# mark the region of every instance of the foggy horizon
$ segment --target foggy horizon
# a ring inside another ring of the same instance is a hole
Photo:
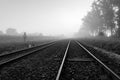
[[[83,0],[85,1],[77,0],[57,0],[21,0],[10,0],[12,1],[6,0],[1,0],[0,3],[0,28],[1,26],[0,31],[2,31],[4,34],[8,28],[11,28],[16,29],[17,33],[21,33],[25,32],[30,33],[40,33],[44,35],[53,36],[58,36],[60,35],[69,36],[67,37],[72,36],[78,32],[80,28],[81,23],[82,25],[82,20],[81,20],[87,13],[89,11],[91,7],[91,2],[92,4],[93,0]]]
[[[120,80],[120,22],[120,0],[0,0],[0,80]]]

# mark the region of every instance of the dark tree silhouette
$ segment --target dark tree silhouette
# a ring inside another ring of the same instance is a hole
[[[95,31],[103,28],[100,26],[103,26],[103,21],[105,20],[103,20],[101,15],[100,12],[99,8],[98,8],[96,3],[94,2],[92,6],[92,9],[89,13],[88,11],[87,17],[86,15],[83,19],[83,22],[84,20],[83,25],[87,27],[92,31]]]
[[[1,30],[0,33],[0,35],[3,35],[4,34]]]
[[[18,33],[16,29],[12,28],[8,28],[6,31],[6,34],[9,35],[18,35]]]
[[[99,36],[103,36],[106,35],[102,32],[99,32],[98,34]]]
[[[117,29],[116,33],[116,37],[120,37],[120,0],[111,0],[112,4],[113,3],[115,15],[116,25],[117,23],[116,27]]]
[[[119,29],[120,23],[120,0],[95,0],[92,5],[92,10],[89,12],[88,13],[83,19],[83,24],[86,28],[87,27],[92,31],[98,31],[98,33],[100,32],[104,32],[108,30],[110,30],[113,35],[114,35],[116,31],[116,34],[120,32],[120,27]]]

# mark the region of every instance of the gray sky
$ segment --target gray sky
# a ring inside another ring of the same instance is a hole
[[[35,32],[42,33],[45,35],[57,35],[61,34],[68,35],[69,33],[69,36],[78,31],[80,27],[81,22],[82,24],[81,20],[90,8],[90,6],[93,0],[0,0],[0,30],[4,31],[8,28],[16,28],[18,32],[26,32],[33,33]]]

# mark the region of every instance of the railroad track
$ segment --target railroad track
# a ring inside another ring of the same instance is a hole
[[[67,47],[66,46],[66,51],[65,52],[60,66],[55,80],[67,80],[69,79],[73,80],[77,80],[75,79],[70,76],[67,77],[69,78],[64,78],[68,75],[66,74],[70,75],[69,74],[68,72],[71,72],[69,71],[67,72],[67,70],[64,69],[67,69],[68,66],[65,66],[70,64],[67,64],[68,62],[72,64],[72,62],[75,62],[80,63],[80,62],[84,63],[89,62],[87,65],[91,62],[95,64],[99,67],[101,68],[99,69],[103,70],[101,72],[105,74],[103,75],[99,78],[99,80],[120,80],[120,76],[111,69],[98,58],[86,48],[79,42],[77,41],[74,42],[78,45],[79,45],[79,48],[84,51],[84,55],[86,55],[86,54],[90,56],[86,58],[84,58],[86,57],[82,58],[74,59],[76,58],[72,59],[69,59],[69,55],[70,57],[69,53],[69,49],[71,45],[71,42],[73,41],[69,41]],[[86,80],[92,80],[88,78],[85,78],[87,79],[83,79]],[[76,65],[71,65],[74,66]],[[98,79],[94,79],[97,80],[98,80]],[[73,73],[72,75],[74,75]],[[102,72],[103,71],[105,72]]]
[[[53,42],[43,43],[45,44],[40,44],[40,45],[29,48],[24,49],[13,52],[5,54],[1,54],[0,57],[0,66],[4,66],[3,65],[11,62],[24,57],[34,53],[41,50],[46,49],[46,48],[51,46],[57,42],[55,41],[51,41]]]
[[[55,47],[52,48],[47,50],[48,52],[49,50],[49,54],[55,54],[49,58],[48,58],[47,62],[49,63],[50,62],[49,66],[47,68],[52,65],[53,65],[51,69],[56,70],[55,74],[56,74],[53,79],[57,80],[120,80],[119,74],[118,76],[113,70],[103,63],[104,59],[103,61],[97,57],[92,54],[88,49],[81,44],[79,43],[81,42],[71,40],[67,42],[67,40],[66,40],[62,42],[62,44],[63,45],[57,45],[58,47],[53,46]],[[51,48],[53,44],[58,43],[56,42],[52,42],[31,48],[25,49],[15,52],[3,55],[0,55],[0,66],[11,62],[24,57],[25,56],[32,54],[36,52],[44,49],[46,50],[46,48],[51,46]],[[93,79],[94,75],[95,76],[97,75],[97,76],[97,77]],[[58,48],[59,48],[59,46],[63,49],[57,49]],[[55,67],[57,68],[53,69],[55,65]],[[94,73],[98,72],[98,74],[98,75],[97,74]],[[91,76],[89,74],[90,74],[94,74]],[[100,78],[99,76],[98,76],[100,73]],[[82,77],[84,77],[85,78],[80,78]],[[57,42],[60,44],[59,42],[59,41]],[[60,63],[59,64],[55,64],[58,63]],[[49,80],[51,78],[47,79]],[[64,44],[64,48],[63,46]],[[65,48],[66,46],[66,50]],[[55,49],[53,48],[57,48]],[[52,49],[52,51],[50,50]],[[46,55],[45,53],[44,55]],[[88,73],[87,72],[88,69]],[[99,77],[99,79],[97,78]],[[66,43],[63,43],[64,42]],[[60,64],[60,67],[59,65]],[[58,69],[57,67],[58,66]],[[96,68],[93,68],[94,67]],[[80,77],[79,76],[80,74]],[[82,75],[84,76],[81,76]]]

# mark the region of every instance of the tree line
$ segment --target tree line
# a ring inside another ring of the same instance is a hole
[[[95,0],[92,4],[92,8],[83,19],[83,26],[84,26],[90,30],[90,31],[94,33],[98,33],[98,35],[102,35],[102,36],[106,34],[109,36],[120,37],[120,0]]]

